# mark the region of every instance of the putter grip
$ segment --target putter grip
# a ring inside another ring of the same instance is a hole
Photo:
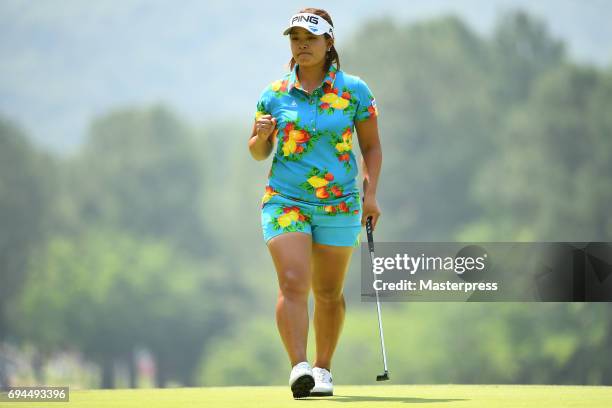
[[[369,250],[370,252],[374,252],[374,244],[373,237],[371,220],[371,216],[369,216],[366,221],[366,228],[368,243]]]

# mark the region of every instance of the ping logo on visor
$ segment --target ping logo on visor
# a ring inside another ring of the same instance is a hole
[[[299,13],[294,15],[290,19],[288,28],[284,30],[283,35],[288,35],[292,27],[301,27],[306,29],[312,33],[316,35],[322,35],[326,33],[330,35],[334,39],[333,28],[324,18],[315,14],[307,13]]]

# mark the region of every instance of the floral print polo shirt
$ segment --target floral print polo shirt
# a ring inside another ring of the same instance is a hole
[[[262,201],[262,206],[273,194],[280,194],[290,198],[320,204],[328,203],[359,192],[359,187],[356,181],[358,173],[358,166],[352,149],[354,124],[378,115],[375,99],[367,84],[359,77],[345,73],[332,64],[321,86],[309,94],[301,88],[297,74],[300,65],[295,64],[293,70],[280,79],[271,83],[263,90],[257,103],[255,121],[262,115],[269,114],[276,118],[277,124],[274,133],[278,141],[268,176],[268,183]]]

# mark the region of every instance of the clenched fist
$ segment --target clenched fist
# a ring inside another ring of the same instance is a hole
[[[276,126],[276,118],[272,117],[272,115],[266,114],[259,117],[256,122],[256,128],[258,137],[267,140],[274,130]]]

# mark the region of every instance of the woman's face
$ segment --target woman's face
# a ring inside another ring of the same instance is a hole
[[[332,39],[326,39],[324,35],[316,35],[301,27],[293,27],[289,35],[292,54],[296,62],[301,66],[315,66],[324,62],[327,51],[333,43]]]

